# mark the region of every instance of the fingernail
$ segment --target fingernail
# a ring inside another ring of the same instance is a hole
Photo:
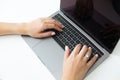
[[[94,55],[97,57],[98,57],[98,54]]]
[[[64,28],[64,27],[61,23],[61,27]]]
[[[87,47],[87,45],[84,45],[84,47]]]
[[[65,46],[65,51],[68,50],[68,46]]]
[[[59,23],[63,29],[63,24],[59,22]]]
[[[51,35],[55,35],[55,31],[54,33],[53,31]]]
[[[90,46],[89,49],[92,49]]]

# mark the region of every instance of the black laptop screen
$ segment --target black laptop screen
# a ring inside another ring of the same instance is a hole
[[[102,46],[110,52],[112,52],[114,48],[120,37],[120,17],[114,9],[112,2],[112,0],[61,0],[61,5],[60,9],[72,20],[78,25],[82,25],[82,29],[88,33],[90,35],[100,44],[102,44]]]

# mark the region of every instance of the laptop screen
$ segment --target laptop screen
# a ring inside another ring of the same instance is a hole
[[[110,53],[112,52],[120,37],[120,17],[115,10],[113,6],[112,0],[61,0],[61,4],[60,8],[62,12],[63,11],[66,16],[67,16],[74,22],[78,25],[82,25],[81,28],[86,32],[93,38],[103,47],[109,51]]]

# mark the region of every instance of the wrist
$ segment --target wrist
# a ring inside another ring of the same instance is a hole
[[[83,78],[81,77],[71,76],[73,75],[70,76],[66,75],[68,76],[64,75],[63,75],[61,79],[62,80],[83,80]]]
[[[25,23],[19,23],[17,24],[18,26],[18,30],[15,30],[19,33],[18,34],[24,35],[28,35],[27,32],[27,24]]]
[[[62,76],[62,79],[60,80],[76,80],[74,79],[70,76]]]

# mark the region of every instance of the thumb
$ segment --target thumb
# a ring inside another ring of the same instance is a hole
[[[36,34],[35,37],[39,38],[43,38],[50,37],[55,35],[55,32],[51,31],[47,32],[45,32]]]
[[[68,46],[65,46],[65,50],[64,59],[65,60],[69,57],[70,53],[70,50]]]

